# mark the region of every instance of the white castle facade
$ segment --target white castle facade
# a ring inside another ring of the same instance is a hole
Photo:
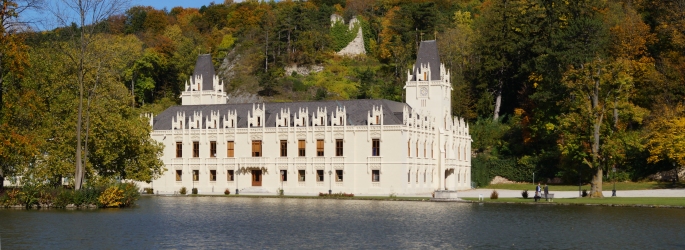
[[[451,116],[451,86],[449,73],[440,62],[435,41],[423,41],[421,45],[415,67],[408,73],[405,87],[406,103],[383,100],[356,100],[277,103],[227,104],[223,86],[215,75],[209,54],[200,56],[194,74],[182,95],[182,105],[169,108],[155,117],[151,117],[152,138],[165,145],[162,159],[167,170],[161,177],[141,187],[151,187],[160,194],[178,192],[183,186],[189,190],[196,187],[199,193],[221,193],[228,189],[232,193],[276,193],[281,188],[286,195],[350,192],[356,195],[425,195],[437,190],[470,190],[471,170],[471,139],[468,125],[461,119]]]

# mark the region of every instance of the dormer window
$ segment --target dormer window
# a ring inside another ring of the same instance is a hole
[[[217,122],[218,121],[214,120],[214,128],[217,128]]]
[[[320,117],[320,126],[324,125],[323,118],[324,117]]]
[[[260,117],[257,117],[257,126],[261,126],[261,122]]]
[[[340,123],[339,121],[339,125],[343,125],[342,117],[339,117]]]
[[[200,128],[199,127],[199,121],[196,121],[196,129]]]
[[[376,125],[380,124],[379,121],[379,116],[376,116],[376,124],[375,122]]]
[[[424,78],[423,76],[424,80],[423,78],[424,81],[427,80],[427,72],[423,72],[424,74]]]

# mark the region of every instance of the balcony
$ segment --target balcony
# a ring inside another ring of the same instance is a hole
[[[197,165],[201,163],[201,159],[199,158],[190,158],[188,161],[189,164],[193,165]]]
[[[287,157],[276,157],[275,160],[276,163],[279,164],[288,164],[289,162],[289,158]]]
[[[345,162],[345,158],[341,156],[337,157],[331,157],[331,162],[334,164],[341,164]]]
[[[313,163],[316,164],[325,164],[325,157],[314,157],[313,159]]]
[[[380,164],[381,162],[381,157],[379,156],[369,156],[371,157],[367,157],[367,162],[370,164]]]
[[[293,158],[295,163],[298,164],[305,164],[309,161],[307,161],[307,157],[295,157]]]

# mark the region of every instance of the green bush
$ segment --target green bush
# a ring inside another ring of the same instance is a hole
[[[179,191],[180,194],[184,195],[188,192],[187,191],[186,187],[182,187]]]
[[[198,189],[196,188],[192,188],[192,194],[194,194],[194,195],[198,193]]]
[[[497,158],[480,155],[473,159],[472,164],[472,181],[474,181],[478,187],[483,187],[489,185],[489,184],[495,176],[501,176],[513,181],[522,182],[530,179],[530,176],[534,169],[534,165],[527,162],[522,159],[518,160],[514,158],[497,159]]]
[[[118,186],[121,191],[122,189],[123,194],[123,198],[120,202],[122,207],[127,207],[132,205],[137,201],[140,196],[139,190],[138,186],[134,183],[122,183],[118,184]]]
[[[526,199],[530,196],[529,195],[528,190],[523,190],[522,193],[521,192],[523,198]]]

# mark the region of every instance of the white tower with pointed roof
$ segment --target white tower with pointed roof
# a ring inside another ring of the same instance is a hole
[[[227,100],[227,96],[224,91],[223,84],[216,75],[210,54],[203,54],[198,57],[193,74],[185,85],[184,90],[181,95],[182,105],[194,105],[217,104],[226,104]]]
[[[417,60],[413,68],[408,71],[406,83],[404,87],[406,95],[406,103],[419,114],[432,116],[436,118],[436,122],[440,128],[446,128],[446,122],[451,121],[451,94],[452,88],[450,80],[450,74],[440,61],[436,40],[429,41],[422,41],[417,56]]]

